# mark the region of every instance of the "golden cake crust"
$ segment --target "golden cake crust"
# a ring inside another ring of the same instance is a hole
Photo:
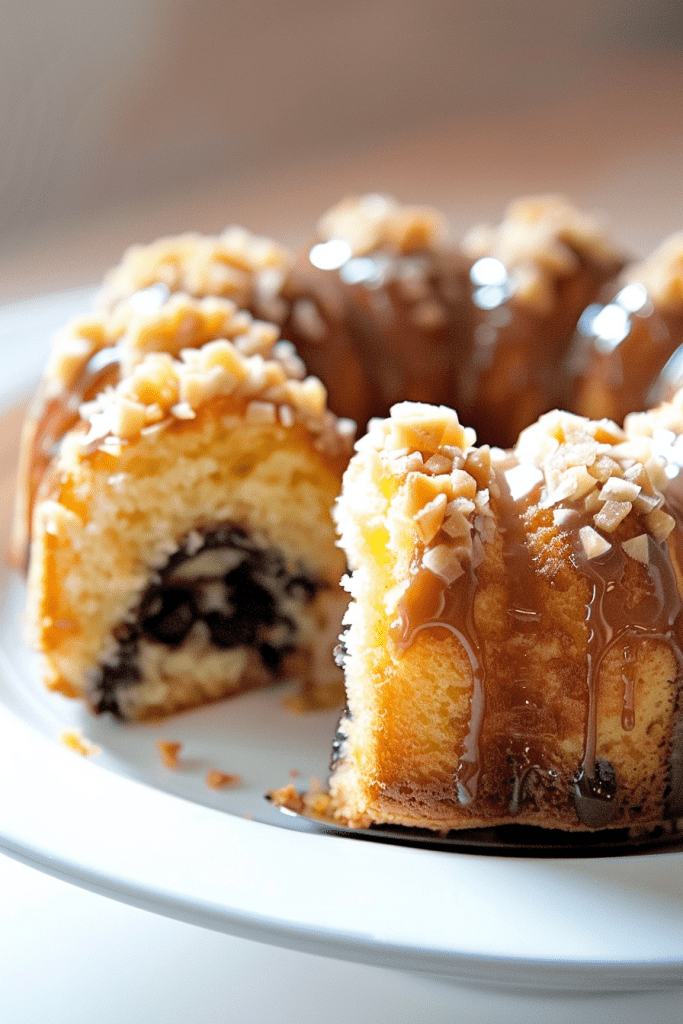
[[[450,410],[405,404],[362,440],[347,472],[336,516],[352,571],[344,647],[349,712],[340,725],[338,760],[330,781],[331,813],[352,826],[393,823],[441,830],[514,823],[572,830],[651,826],[672,813],[666,803],[673,751],[673,725],[681,706],[681,613],[672,515],[663,508],[664,466],[643,436],[631,438],[614,424],[559,413],[549,414],[522,436],[514,454],[477,449]],[[448,517],[457,501],[463,522]]]
[[[330,510],[350,448],[354,425],[338,421],[326,408],[324,387],[314,378],[307,378],[289,346],[279,346],[275,329],[238,316],[231,303],[196,302],[180,295],[147,317],[141,332],[152,344],[133,346],[129,372],[78,409],[78,422],[61,437],[58,457],[50,462],[37,489],[32,526],[28,608],[34,642],[43,653],[47,685],[69,695],[91,696],[95,666],[118,665],[125,645],[121,631],[146,595],[150,580],[182,555],[195,566],[191,580],[183,566],[172,569],[171,586],[196,588],[193,577],[218,584],[217,569],[201,567],[202,535],[236,528],[243,558],[264,562],[274,550],[290,574],[307,571],[317,594],[311,603],[287,604],[299,622],[299,638],[278,671],[329,684],[337,673],[329,652],[326,664],[318,640],[341,615],[341,596],[335,596],[344,561],[335,547]],[[183,643],[165,645],[136,639],[137,670],[145,684],[130,688],[123,717],[151,716],[269,681],[274,675],[245,645],[216,652],[199,621]],[[243,326],[228,341],[226,327],[237,321]],[[177,320],[194,326],[178,338]],[[297,651],[304,652],[311,663],[291,661]],[[225,559],[225,541],[218,556],[207,553],[208,560]]]

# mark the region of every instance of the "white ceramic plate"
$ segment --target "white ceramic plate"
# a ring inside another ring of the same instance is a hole
[[[296,716],[283,709],[284,688],[249,695],[168,720],[161,726],[125,726],[85,714],[77,704],[41,691],[34,657],[20,642],[23,582],[7,568],[0,571],[0,848],[27,863],[115,899],[210,928],[295,949],[381,965],[438,973],[462,980],[546,988],[635,989],[683,983],[683,853],[663,853],[595,859],[504,858],[385,845],[302,831],[262,798],[267,789],[288,782],[293,768],[305,784],[311,774],[324,778],[337,713]],[[6,407],[35,376],[43,362],[48,331],[82,306],[88,293],[74,291],[0,309],[0,356],[5,372],[0,401]],[[82,759],[59,743],[60,730],[76,726],[103,749],[96,758]],[[159,737],[183,742],[181,767],[172,772],[162,766],[153,741]],[[216,792],[205,785],[206,771],[213,767],[242,775],[240,787]]]

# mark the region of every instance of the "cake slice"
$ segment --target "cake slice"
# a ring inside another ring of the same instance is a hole
[[[269,325],[258,322],[224,299],[195,300],[180,293],[148,310],[126,308],[74,322],[58,339],[40,397],[24,436],[23,514],[18,517],[18,548],[27,516],[29,534],[28,615],[33,642],[42,653],[44,679],[49,688],[86,700],[92,709],[126,719],[152,718],[284,678],[298,678],[313,702],[342,681],[331,654],[346,598],[338,584],[345,562],[336,546],[331,511],[350,452],[354,424],[337,420],[326,408],[325,390]]]
[[[646,828],[683,813],[683,751],[680,559],[668,477],[644,429],[630,437],[610,421],[595,422],[565,413],[549,413],[522,434],[514,452],[475,447],[473,431],[462,428],[453,410],[405,402],[393,408],[390,419],[375,421],[348,467],[336,514],[351,572],[346,584],[351,594],[340,656],[345,670],[348,705],[334,743],[329,813],[352,828],[387,822],[442,831],[514,823],[580,831],[629,826]]]

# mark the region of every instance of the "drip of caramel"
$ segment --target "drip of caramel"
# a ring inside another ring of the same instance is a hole
[[[502,556],[507,597],[506,615],[496,635],[484,635],[476,625],[473,610],[479,585],[478,570],[470,563],[462,576],[448,586],[425,568],[416,569],[392,630],[398,650],[405,650],[422,630],[444,630],[459,640],[471,664],[473,682],[469,726],[454,783],[458,801],[486,818],[518,813],[534,791],[557,789],[561,772],[552,754],[556,725],[551,695],[546,692],[543,661],[534,655],[536,646],[559,634],[543,601],[543,586],[548,587],[548,572],[530,546],[528,531],[541,514],[552,524],[552,511],[539,513],[540,483],[519,499],[512,496],[505,472],[518,464],[512,455],[494,465],[496,487],[491,487],[491,502],[502,538]],[[583,751],[572,778],[565,775],[563,784],[581,822],[590,830],[608,827],[618,808],[619,780],[612,765],[599,756],[599,703],[601,670],[607,656],[617,647],[623,650],[623,729],[628,732],[635,726],[635,674],[638,649],[644,640],[664,641],[675,654],[679,678],[683,669],[682,639],[683,607],[667,543],[651,541],[646,583],[635,603],[626,598],[625,573],[636,571],[616,538],[606,555],[588,560],[580,542],[578,530],[592,520],[580,504],[567,503],[571,521],[565,530],[558,529],[572,568],[586,584],[584,654],[573,657],[578,680],[585,678]],[[671,771],[683,759],[674,738],[671,760]]]
[[[420,631],[445,629],[457,638],[463,646],[471,665],[473,682],[469,729],[460,759],[457,781],[458,799],[465,806],[476,799],[480,763],[479,754],[479,732],[484,712],[484,673],[480,642],[475,625],[473,611],[477,580],[474,569],[470,564],[462,577],[449,586],[427,569],[422,568],[417,571],[399,608],[398,621],[393,625],[394,638],[400,651],[407,649]]]
[[[82,403],[92,400],[108,386],[114,386],[120,378],[120,356],[116,347],[99,351],[93,356],[71,388],[51,397],[47,395],[45,382],[36,396],[25,422],[17,484],[17,498],[10,555],[13,564],[25,571],[27,566],[32,514],[38,489],[48,473],[65,435],[80,422],[79,408]]]

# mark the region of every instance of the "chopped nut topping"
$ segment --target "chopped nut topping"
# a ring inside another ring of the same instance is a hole
[[[618,462],[613,458],[607,455],[603,454],[598,456],[592,465],[588,469],[588,473],[601,483],[605,483],[610,477],[615,476],[619,477],[622,476],[622,470]]]
[[[639,493],[643,491],[645,495],[650,496],[654,495],[654,488],[645,467],[642,463],[636,462],[633,466],[629,467],[624,474],[624,479],[637,485],[640,489]]]
[[[474,260],[488,256],[499,260],[507,270],[517,299],[541,315],[551,308],[554,281],[571,276],[577,269],[577,252],[609,267],[621,262],[620,256],[609,243],[597,220],[580,213],[560,197],[547,196],[517,200],[507,208],[503,221],[495,228],[480,225],[471,230],[462,242],[463,248]]]
[[[609,500],[620,502],[634,502],[641,490],[640,486],[627,480],[616,477],[610,477],[604,484],[600,492],[600,501],[605,502]]]
[[[453,538],[462,538],[469,537],[471,528],[466,511],[461,511],[456,506],[456,501],[464,499],[457,499],[453,502],[448,504],[443,522],[443,529],[446,534]]]
[[[417,565],[422,565],[445,581],[453,581],[463,574],[466,564],[475,565],[483,556],[483,544],[493,541],[495,525],[490,506],[490,488],[495,486],[489,448],[473,449],[474,432],[461,426],[454,411],[446,408],[406,402],[393,407],[390,418],[371,421],[367,435],[357,443],[357,456],[352,460],[350,472],[356,472],[369,488],[367,501],[386,507],[389,535],[413,543]],[[335,514],[342,527],[353,518],[353,509],[346,507],[342,495]]]
[[[590,513],[594,513],[599,511],[601,507],[600,494],[596,488],[586,496],[584,500],[584,507],[586,512]]]
[[[443,523],[448,500],[445,493],[440,493],[420,511],[415,516],[415,522],[421,534],[423,542],[428,545],[440,530]]]
[[[447,544],[440,544],[425,551],[422,561],[424,566],[449,585],[462,575],[464,571],[461,562],[460,551]]]
[[[647,515],[645,520],[649,531],[653,538],[657,541],[662,541],[666,539],[675,526],[675,521],[671,515],[658,508]]]
[[[640,493],[634,500],[633,506],[636,511],[646,515],[660,507],[663,501],[663,496],[659,495],[652,495]]]
[[[680,465],[676,449],[680,436],[673,427],[683,429],[683,395],[678,401],[627,419],[625,432],[606,420],[595,422],[563,412],[548,413],[520,435],[516,454],[539,467],[544,476],[547,491],[541,505],[548,508],[567,502],[583,501],[584,510],[593,516],[594,527],[611,534],[631,511],[643,516],[649,533],[657,540],[663,540],[673,527],[673,519],[661,509],[663,494]],[[570,465],[583,451],[590,461],[586,466]],[[558,473],[562,466],[570,467]]]
[[[285,270],[291,262],[291,257],[270,239],[256,236],[237,226],[230,226],[219,237],[190,233],[160,239],[148,245],[135,245],[127,250],[120,264],[106,275],[104,285],[97,298],[97,309],[111,310],[121,303],[137,299],[145,290],[150,292],[161,285],[168,292],[183,292],[198,298],[217,295],[233,299],[242,307],[248,305],[253,294],[278,292],[272,285],[273,277],[280,285]],[[155,298],[153,294],[137,305],[148,308]]]
[[[450,475],[453,493],[454,496],[473,500],[477,490],[477,482],[474,477],[464,470],[454,470]]]
[[[453,466],[453,461],[442,453],[438,453],[430,457],[424,464],[426,470],[434,475],[447,474],[451,473]],[[418,456],[420,453],[413,453],[414,456]]]
[[[594,529],[589,526],[585,526],[579,529],[579,535],[586,557],[590,559],[601,556],[611,549],[611,544]]]
[[[446,497],[452,496],[453,492],[451,477],[443,475],[438,477],[431,477],[421,473],[410,473],[406,479],[405,498],[405,511],[408,516],[414,516],[428,504],[442,494]]]
[[[326,240],[342,240],[349,244],[351,256],[361,256],[381,247],[390,247],[401,253],[411,253],[429,247],[446,234],[444,218],[438,212],[426,207],[401,206],[394,198],[375,194],[368,194],[363,196],[347,198],[326,212],[317,224],[320,237]]]
[[[475,436],[473,430],[461,427],[455,412],[445,407],[437,407],[419,403],[403,402],[392,407],[390,420],[391,438],[389,446],[393,448],[406,448],[419,451],[424,454],[435,454],[441,445],[455,446],[464,450],[474,443]]]
[[[353,438],[352,421],[338,420],[326,407],[326,390],[316,377],[301,378],[301,364],[288,345],[274,344],[278,330],[235,311],[231,303],[221,300],[195,301],[179,295],[137,325],[138,336],[144,335],[158,348],[163,338],[163,351],[138,348],[130,373],[122,376],[119,382],[80,407],[80,415],[91,427],[82,441],[86,449],[106,446],[114,451],[117,443],[131,439],[158,422],[160,430],[175,420],[192,420],[203,403],[220,396],[232,396],[249,423],[290,427],[300,421],[314,436],[314,447],[333,457],[349,452]],[[215,337],[218,330],[225,331],[225,337]],[[173,330],[181,330],[182,337],[173,336]]]
[[[247,406],[245,416],[246,422],[256,424],[273,424],[277,422],[277,411],[275,405],[270,402],[251,401]]]
[[[642,534],[622,542],[622,548],[629,557],[646,565],[649,564],[649,544],[650,542],[648,534]]]
[[[595,526],[609,533],[614,532],[621,521],[628,515],[632,508],[631,502],[621,502],[608,500],[604,503],[602,508],[594,517],[594,522]]]

